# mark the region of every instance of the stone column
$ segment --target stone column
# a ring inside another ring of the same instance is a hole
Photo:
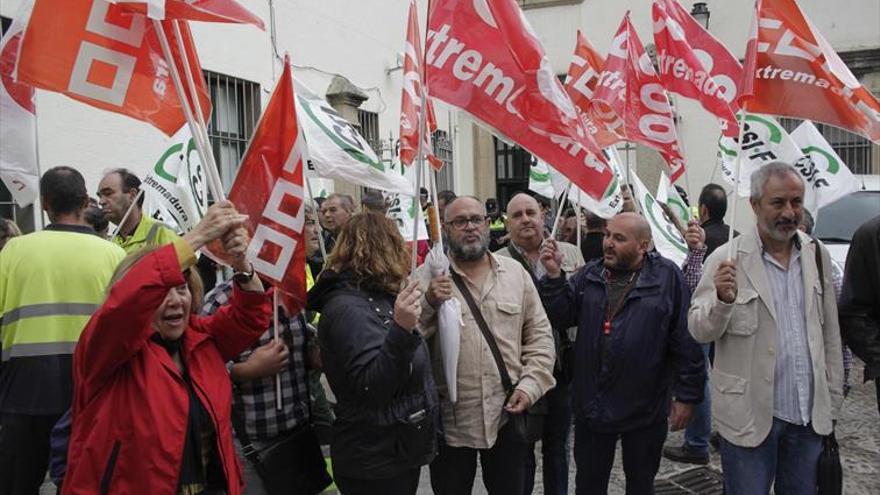
[[[336,75],[332,80],[325,94],[328,103],[344,118],[360,132],[360,128],[357,109],[370,97],[346,78]],[[359,204],[361,186],[344,181],[334,180],[334,192],[342,194],[348,194],[354,197],[356,204]]]

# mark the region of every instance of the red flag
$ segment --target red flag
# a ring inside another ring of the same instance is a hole
[[[93,106],[148,122],[171,136],[186,122],[180,100],[177,94],[153,24],[146,16],[130,12],[101,0],[36,0],[26,32],[17,67],[17,79],[38,88],[59,92]],[[181,33],[193,76],[198,86],[199,100],[205,116],[210,115],[211,103],[188,26],[181,22]],[[183,74],[183,63],[179,53],[173,28],[163,22],[163,28],[171,46],[172,56],[179,73]]]
[[[780,115],[822,122],[846,129],[861,135],[876,143],[880,143],[880,103],[868,90],[863,87],[821,34],[804,15],[794,0],[758,0],[752,27],[752,34],[746,49],[742,102],[749,112]]]
[[[249,216],[249,228],[252,238],[247,251],[249,259],[258,273],[272,282],[285,296],[285,307],[292,314],[304,307],[306,293],[304,227],[303,149],[304,142],[296,116],[293,81],[288,60],[285,60],[284,69],[243,158],[229,197],[239,211]]]
[[[623,140],[623,137],[618,135],[611,131],[601,122],[592,119],[589,115],[589,108],[605,59],[593,47],[579,30],[577,34],[577,42],[565,83],[565,89],[580,112],[585,126],[600,147],[605,148]]]
[[[410,166],[418,155],[419,125],[419,118],[421,102],[423,72],[421,66],[423,57],[422,52],[416,6],[413,0],[409,8],[406,48],[403,70],[403,84],[401,98],[400,137],[400,160],[405,165]],[[426,98],[427,115],[426,120],[428,133],[424,138],[423,148],[429,161],[435,169],[440,169],[444,163],[431,153],[430,136],[437,128],[433,107],[431,100]]]
[[[668,90],[687,98],[698,100],[704,108],[718,118],[724,135],[730,137],[738,137],[736,114],[739,109],[736,99],[738,90],[737,85],[742,79],[743,67],[726,47],[705,30],[676,0],[654,0],[652,11],[654,36],[657,52],[660,79]]]
[[[131,11],[147,15],[152,18],[159,19],[171,19],[210,22],[251,24],[265,31],[264,22],[234,0],[109,0]]]
[[[429,92],[434,96],[466,111],[542,160],[548,162],[594,198],[602,198],[614,175],[602,159],[597,146],[583,126],[573,104],[553,72],[540,45],[514,0],[499,0],[491,2],[468,0],[436,0],[430,3],[428,45],[426,53],[426,73]]]
[[[675,181],[684,171],[684,160],[680,151],[672,109],[665,91],[641,42],[631,24],[627,12],[614,39],[596,89],[591,111],[592,117],[619,133],[621,129],[627,140],[640,143],[659,151],[668,165],[670,180]]]
[[[29,6],[26,1],[20,8],[10,28],[0,41],[0,178],[10,192],[13,198],[20,207],[24,207],[35,202],[39,188],[39,169],[37,161],[36,134],[36,112],[33,87],[14,80],[13,73],[23,32],[29,13]]]

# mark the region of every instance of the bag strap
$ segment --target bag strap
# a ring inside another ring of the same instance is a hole
[[[529,274],[531,278],[537,287],[539,281],[535,275],[530,264],[520,252],[510,244],[506,248],[511,258],[520,263]]]
[[[451,277],[464,298],[480,329],[489,347],[498,368],[504,390],[509,395],[513,392],[514,388],[509,374],[496,341],[470,291],[461,277],[455,270],[450,270]]]
[[[231,411],[231,420],[233,427],[234,433],[240,444],[242,449],[242,455],[250,462],[255,465],[259,465],[261,461],[259,453],[246,431],[246,426],[244,416],[240,408],[233,404]]]

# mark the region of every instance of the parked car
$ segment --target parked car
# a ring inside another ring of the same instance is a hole
[[[859,226],[880,213],[880,175],[857,175],[856,177],[861,183],[861,189],[821,208],[818,212],[814,228],[813,235],[823,241],[829,249],[833,261],[843,267],[845,263],[852,237]]]

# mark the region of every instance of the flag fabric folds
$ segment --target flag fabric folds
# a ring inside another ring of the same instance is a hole
[[[189,127],[185,125],[171,138],[151,171],[141,183],[145,193],[143,209],[147,215],[173,227],[179,234],[191,231],[202,218],[208,206],[208,191],[204,166],[201,162]]]
[[[515,142],[534,155],[551,164],[594,198],[602,198],[614,178],[611,170],[597,154],[598,147],[585,129],[571,101],[553,72],[539,43],[514,0],[486,2],[467,0],[437,0],[431,2],[428,23],[429,30],[425,69],[428,89],[431,95],[467,112],[506,140]]]
[[[643,144],[660,152],[667,164],[670,178],[674,183],[684,172],[684,159],[681,153],[672,109],[667,94],[654,69],[651,61],[632,26],[627,12],[614,38],[596,89],[591,109],[593,118],[601,122],[618,134],[623,133],[627,140]]]
[[[36,200],[39,189],[39,168],[37,160],[36,113],[33,87],[14,80],[13,74],[27,18],[30,12],[31,2],[25,1],[5,36],[0,41],[0,178],[20,208],[31,204]]]
[[[577,42],[568,71],[565,84],[565,88],[578,110],[585,126],[600,147],[609,147],[622,140],[624,136],[609,130],[603,122],[590,118],[590,104],[597,86],[600,74],[605,64],[605,60],[593,47],[579,30],[577,34]]]
[[[253,135],[228,198],[241,213],[248,215],[251,239],[246,255],[256,271],[281,291],[283,304],[291,315],[304,307],[306,294],[304,222],[305,218],[304,207],[306,199],[303,180],[304,150],[302,130],[297,121],[293,82],[289,62],[285,59],[283,71]]]
[[[128,11],[122,7],[102,0],[36,0],[24,37],[15,74],[20,81],[39,88],[60,93],[101,109],[126,115],[149,123],[171,137],[185,122],[183,108],[174,87],[169,66],[166,62],[154,25],[145,15]],[[202,74],[200,64],[188,26],[182,22],[180,28],[191,71],[195,76],[199,103],[206,118],[211,112],[211,102]],[[184,73],[182,57],[178,50],[173,26],[166,21],[161,25],[170,42],[173,61],[180,74]]]
[[[654,0],[652,8],[653,29],[660,79],[668,91],[699,101],[703,108],[718,118],[724,135],[734,137],[738,135],[736,113],[739,109],[736,99],[738,95],[738,86],[741,82],[743,70],[739,62],[720,41],[716,39],[687,12],[677,0]]]
[[[393,171],[381,160],[363,136],[324,99],[309,90],[297,80],[297,109],[299,121],[306,143],[309,166],[317,177],[340,180],[363,186],[413,196],[413,186],[399,172]]]
[[[750,112],[792,117],[826,123],[857,133],[876,143],[880,143],[880,103],[867,89],[863,87],[814,25],[807,19],[794,0],[758,0],[752,25],[752,33],[746,49],[742,102]]]
[[[170,19],[225,23],[239,23],[250,24],[264,30],[265,26],[261,19],[246,9],[234,0],[109,0],[131,11],[146,15],[154,19]]]
[[[640,204],[640,209],[650,226],[652,234],[652,240],[656,249],[662,256],[671,260],[678,266],[682,266],[687,256],[688,248],[686,241],[673,222],[668,219],[655,197],[651,195],[649,191],[636,174],[632,172],[631,176],[634,192],[634,199]]]
[[[417,157],[420,135],[419,122],[422,94],[424,90],[422,86],[423,77],[422,62],[423,58],[416,5],[414,0],[410,4],[408,17],[406,46],[404,55],[403,78],[401,101],[400,132],[399,136],[400,142],[399,156],[402,163],[407,166],[411,166]],[[423,141],[423,152],[428,160],[435,169],[440,169],[444,163],[431,153],[430,134],[437,130],[437,126],[432,101],[426,97],[426,135],[422,137]]]

